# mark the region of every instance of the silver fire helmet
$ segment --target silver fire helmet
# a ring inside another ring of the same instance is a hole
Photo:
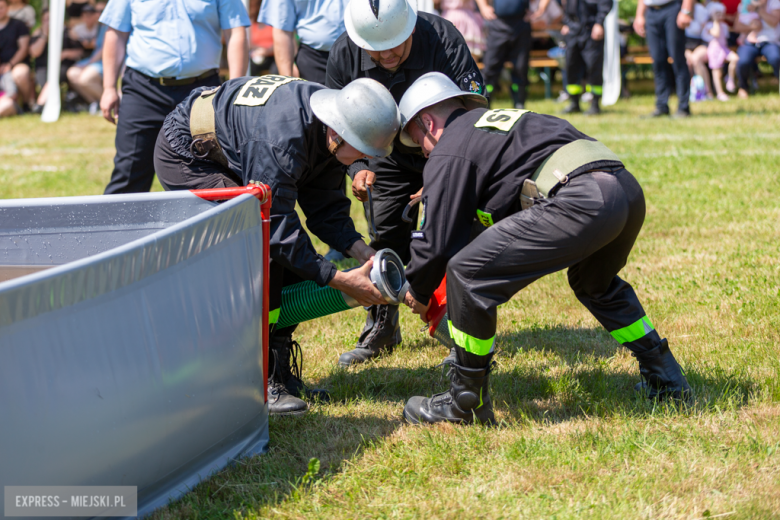
[[[406,127],[421,110],[451,98],[460,97],[468,110],[487,107],[488,103],[487,98],[481,95],[462,91],[449,77],[439,72],[431,72],[423,75],[414,82],[405,93],[400,102],[399,107],[401,114],[401,131],[399,137],[400,141],[406,146],[419,148],[419,145],[415,144],[411,137],[406,131]]]
[[[390,92],[379,82],[366,78],[359,78],[340,90],[326,89],[319,90],[312,94],[310,101],[313,112],[324,124],[331,128],[343,139],[360,152],[373,157],[385,157],[392,152],[394,139],[400,127],[400,116],[398,108]]]
[[[413,32],[417,18],[417,14],[415,9],[408,0],[351,0],[345,9],[344,18],[345,27],[349,37],[357,46],[370,51],[381,51],[393,48],[403,43]]]

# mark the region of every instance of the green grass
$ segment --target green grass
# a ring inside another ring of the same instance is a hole
[[[407,398],[446,389],[447,381],[435,367],[447,352],[420,331],[421,322],[404,309],[402,316],[404,343],[392,356],[347,371],[336,367],[337,356],[354,345],[365,314],[355,310],[301,325],[297,334],[305,355],[304,378],[311,384],[331,390],[332,404],[316,404],[304,418],[272,418],[270,453],[240,462],[196,487],[193,492],[153,516],[157,518],[674,518],[780,518],[780,306],[780,99],[775,92],[743,101],[696,103],[691,120],[641,120],[637,117],[652,110],[652,97],[640,96],[606,109],[602,118],[571,117],[573,124],[617,152],[643,185],[649,206],[645,225],[622,276],[633,284],[656,328],[666,337],[698,394],[694,405],[683,409],[639,400],[631,391],[639,376],[635,360],[608,335],[573,297],[562,272],[538,281],[499,310],[497,367],[490,385],[500,425],[495,428],[441,426],[412,428],[401,421],[401,411]],[[44,125],[31,117],[0,121],[0,197],[56,196],[100,193],[111,172],[114,128],[96,117],[67,115],[56,125]],[[560,108],[549,101],[531,101],[528,108],[550,114]],[[366,229],[358,206],[352,205],[359,230]],[[310,458],[319,458],[320,468],[307,474]]]

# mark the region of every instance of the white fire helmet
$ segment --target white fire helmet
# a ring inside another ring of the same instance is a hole
[[[457,86],[449,77],[439,72],[431,72],[423,75],[414,82],[405,93],[400,102],[399,107],[401,114],[401,131],[399,136],[400,142],[409,147],[419,147],[405,130],[407,126],[419,112],[442,101],[457,97],[461,98],[467,109],[487,107],[488,103],[487,98],[481,95],[462,91]]]
[[[400,116],[398,108],[391,94],[380,82],[367,78],[360,78],[350,83],[341,90],[327,89],[317,90],[311,97],[310,101],[313,112],[325,125],[332,129],[345,141],[359,151],[371,157],[385,157],[392,152],[394,139],[400,127]]]
[[[416,3],[416,0],[351,0],[345,9],[344,18],[345,27],[349,37],[357,46],[370,51],[382,51],[394,48],[403,43],[413,32],[417,18],[416,10],[409,1]]]

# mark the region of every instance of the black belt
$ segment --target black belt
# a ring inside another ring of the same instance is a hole
[[[151,77],[133,68],[134,71],[151,80],[154,82],[159,82],[160,85],[165,86],[181,86],[193,84],[197,81],[211,77],[218,74],[218,69],[210,69],[204,72],[200,76],[178,79],[174,77]]]

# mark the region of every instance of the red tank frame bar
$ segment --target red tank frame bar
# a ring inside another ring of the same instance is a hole
[[[252,183],[246,186],[238,187],[190,190],[194,194],[203,199],[211,201],[218,201],[229,200],[245,194],[249,194],[257,198],[261,206],[263,252],[262,266],[263,274],[263,304],[262,325],[263,329],[262,340],[262,354],[265,380],[264,385],[264,403],[268,400],[267,390],[268,384],[269,354],[269,296],[270,278],[269,274],[270,264],[269,250],[270,224],[271,220],[270,213],[272,201],[270,186],[257,183]]]
[[[426,316],[426,320],[429,325],[429,334],[432,338],[447,309],[446,279],[446,275],[445,275],[439,287],[434,292],[430,300],[430,306]]]

